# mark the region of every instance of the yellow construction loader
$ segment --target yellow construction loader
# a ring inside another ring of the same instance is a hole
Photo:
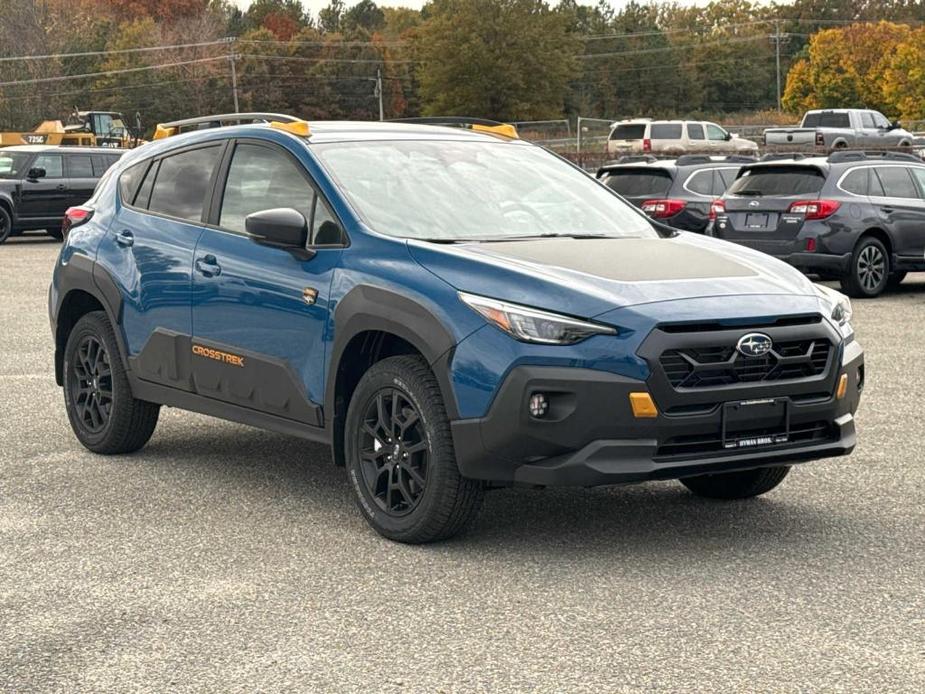
[[[0,147],[15,145],[38,145],[85,146],[106,147],[119,149],[132,148],[144,142],[140,137],[141,129],[140,116],[136,113],[136,123],[134,129],[128,127],[122,114],[118,112],[96,111],[79,111],[76,107],[65,123],[60,120],[45,120],[30,132],[0,131]]]

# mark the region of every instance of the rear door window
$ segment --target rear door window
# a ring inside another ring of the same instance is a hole
[[[621,124],[614,128],[610,136],[610,140],[638,140],[643,139],[645,133],[646,123],[640,123],[638,124]]]
[[[93,178],[93,168],[90,155],[67,155],[68,176],[72,178]]]
[[[704,170],[696,172],[689,177],[685,185],[688,190],[701,195],[708,196],[713,195],[714,183],[714,170]]]
[[[918,193],[910,173],[906,167],[895,166],[891,167],[878,167],[875,169],[885,192],[885,197],[904,198],[918,198]]]
[[[650,138],[656,140],[677,140],[682,138],[682,124],[652,124],[650,130]]]
[[[869,168],[862,168],[849,172],[842,181],[840,186],[844,191],[858,195],[862,195],[866,196],[868,193]]]
[[[688,139],[695,140],[703,140],[705,139],[703,126],[701,124],[689,123],[686,125]]]
[[[736,195],[770,197],[778,196],[783,197],[798,196],[818,194],[824,185],[825,177],[817,168],[805,166],[761,166],[743,171],[741,176],[730,186],[728,192]]]
[[[668,171],[651,168],[644,168],[632,169],[628,168],[608,172],[603,180],[606,185],[621,195],[628,197],[661,197],[667,195],[672,183],[672,177]]]
[[[166,157],[161,160],[148,207],[150,211],[190,221],[201,221],[207,195],[211,190],[212,175],[219,158],[221,147],[212,146],[190,150]]]
[[[850,128],[850,119],[848,113],[822,112],[819,117],[818,127],[827,128]]]

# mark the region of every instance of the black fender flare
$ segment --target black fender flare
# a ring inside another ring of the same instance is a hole
[[[123,302],[122,296],[109,272],[88,256],[81,254],[73,254],[66,263],[60,266],[57,279],[58,285],[57,305],[53,307],[52,324],[55,337],[55,374],[58,385],[63,385],[63,361],[64,341],[58,330],[62,318],[61,311],[69,295],[75,291],[81,291],[93,297],[102,305],[115,329],[116,340],[119,344],[120,356],[126,371],[130,370],[126,348],[120,327],[122,318]]]
[[[349,291],[338,303],[334,312],[334,339],[327,370],[325,388],[325,419],[327,426],[333,428],[337,377],[344,351],[354,337],[366,331],[379,331],[393,334],[409,343],[421,353],[436,375],[450,420],[458,419],[458,409],[446,366],[456,344],[454,337],[439,319],[424,305],[404,295],[388,289],[367,285],[358,285]]]
[[[9,191],[3,191],[0,195],[0,206],[3,206],[7,211],[10,216],[12,226],[15,227],[17,220],[16,209],[16,205]]]

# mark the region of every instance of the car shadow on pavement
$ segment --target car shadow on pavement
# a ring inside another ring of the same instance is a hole
[[[453,540],[429,546],[452,554],[478,548],[530,555],[539,548],[573,558],[617,550],[626,555],[688,552],[756,546],[785,548],[794,544],[836,542],[848,535],[867,535],[878,530],[867,527],[869,519],[853,517],[833,506],[830,497],[807,499],[805,488],[794,484],[803,470],[798,466],[780,488],[761,498],[739,501],[719,501],[697,498],[676,481],[603,488],[501,489],[488,492],[481,514],[469,530]],[[211,484],[235,488],[236,494],[265,504],[282,497],[333,522],[357,513],[343,468],[335,467],[327,446],[240,426],[203,420],[203,425],[171,432],[169,424],[161,427],[147,448],[130,458],[139,464],[158,467],[158,477],[176,469]]]

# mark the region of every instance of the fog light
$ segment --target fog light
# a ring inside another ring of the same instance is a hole
[[[631,392],[629,397],[633,413],[636,418],[654,418],[658,416],[658,410],[651,396],[648,392]]]
[[[848,380],[848,375],[843,373],[840,377],[836,393],[836,399],[840,400],[844,398],[847,392]]]
[[[544,417],[548,411],[548,400],[544,393],[534,393],[529,400],[529,411],[532,416],[538,418]]]

